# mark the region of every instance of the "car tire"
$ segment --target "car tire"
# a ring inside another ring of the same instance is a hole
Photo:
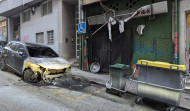
[[[34,72],[30,69],[26,69],[23,73],[23,78],[25,82],[35,83],[39,82],[39,81],[38,77],[36,77],[34,76]]]
[[[0,60],[0,68],[2,71],[6,71],[7,69],[6,64],[4,58],[1,57]]]

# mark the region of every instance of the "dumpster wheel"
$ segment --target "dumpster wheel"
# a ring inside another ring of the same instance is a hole
[[[136,97],[135,100],[135,104],[140,105],[144,104],[143,103],[143,98],[141,97]]]
[[[106,93],[110,93],[110,89],[106,88]]]
[[[167,111],[173,111],[177,108],[175,107],[169,106],[164,110]]]
[[[118,96],[121,97],[124,95],[124,92],[118,92]]]

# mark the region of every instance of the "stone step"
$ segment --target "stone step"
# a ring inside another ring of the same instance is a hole
[[[190,82],[186,82],[186,86],[189,86],[190,88]]]
[[[78,67],[79,65],[79,60],[75,58],[73,58],[67,61],[72,65],[70,66]]]
[[[79,67],[79,63],[76,62],[71,65],[71,66],[78,67]]]
[[[186,86],[184,92],[190,94],[190,86]]]

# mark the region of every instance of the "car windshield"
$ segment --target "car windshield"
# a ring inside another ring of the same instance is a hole
[[[45,47],[27,47],[30,57],[45,58],[51,58],[58,57],[58,56],[51,48]]]

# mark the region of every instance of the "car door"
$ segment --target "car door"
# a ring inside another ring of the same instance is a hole
[[[15,54],[14,55],[15,61],[14,59],[15,64],[14,62],[14,68],[21,74],[22,74],[23,64],[24,64],[24,60],[28,57],[26,49],[23,44],[19,44],[17,48],[17,50]]]
[[[12,70],[14,68],[13,65],[15,58],[14,60],[14,55],[18,45],[15,43],[11,43],[6,47],[5,52],[6,50],[6,57],[4,58],[7,66],[11,68]]]

